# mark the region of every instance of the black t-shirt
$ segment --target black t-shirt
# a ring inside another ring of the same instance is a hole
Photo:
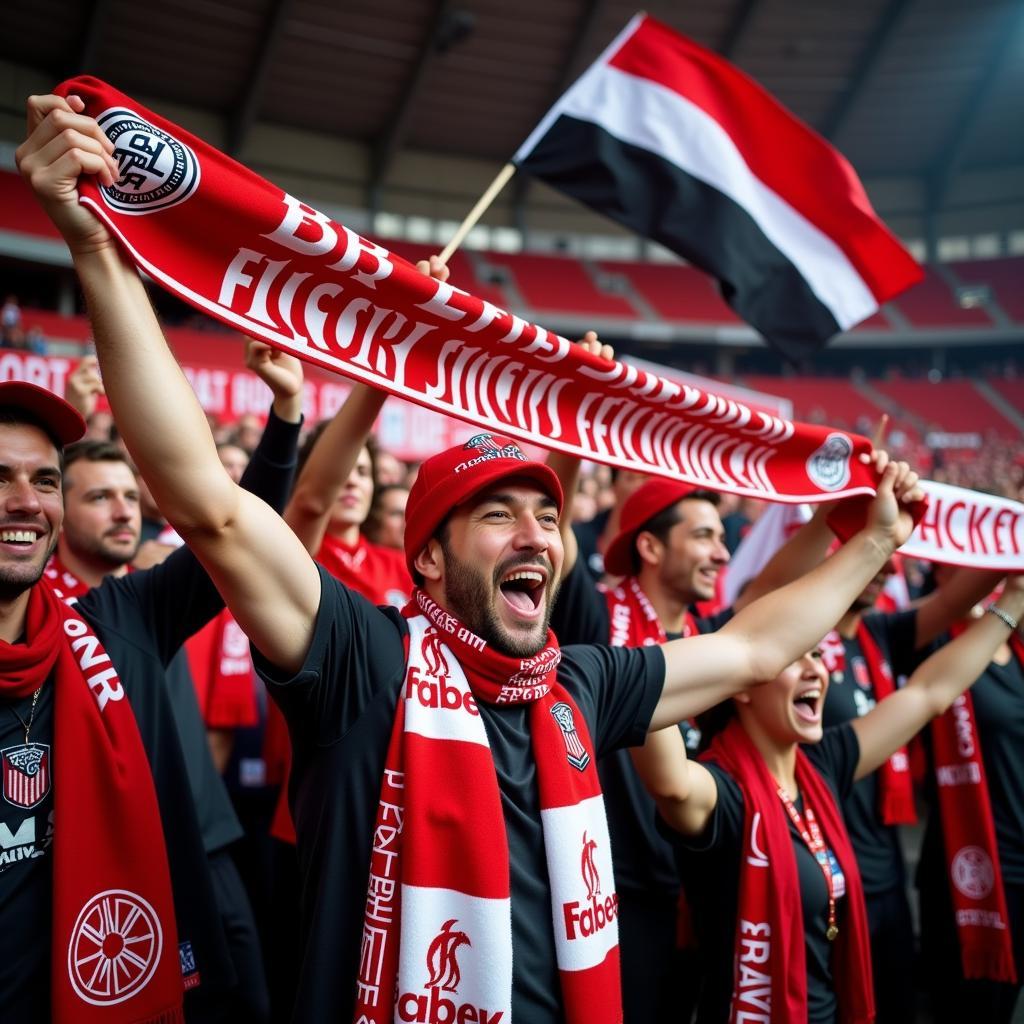
[[[679,892],[680,885],[672,849],[658,829],[656,804],[647,792],[634,767],[628,750],[617,750],[599,762],[599,771],[606,804],[616,880],[620,899],[637,898],[649,902],[673,901]],[[610,626],[607,602],[586,570],[578,562],[562,584],[552,617],[552,627],[561,644],[609,644]],[[734,613],[729,609],[713,617],[696,619],[699,633],[714,632],[728,622]],[[700,740],[700,732],[689,722],[681,725],[688,752],[695,756]],[[668,634],[667,639],[677,639],[679,634]]]
[[[970,689],[995,828],[997,844],[1004,882],[1024,886],[1024,667],[1014,655],[1007,665],[991,663]],[[941,820],[935,802],[934,775],[930,775],[929,793],[935,812],[930,815],[922,851],[922,875],[927,878],[929,870],[937,877],[945,877],[945,859]]]
[[[704,978],[697,1019],[700,1024],[717,1024],[728,1019],[732,989],[740,866],[744,840],[745,807],[742,792],[732,777],[715,762],[705,763],[718,787],[718,801],[704,832],[698,837],[685,837],[661,825],[675,846],[696,932]],[[832,977],[831,952],[835,945],[826,939],[828,891],[821,869],[791,821],[788,821],[797,867],[807,951],[808,997],[808,1021],[812,1024],[831,1024],[836,1019],[837,1003]],[[860,749],[853,728],[846,725],[825,731],[821,743],[802,748],[839,802],[850,794]],[[839,899],[837,907],[838,927],[844,928],[845,899]],[[794,805],[803,813],[802,798]]]
[[[201,982],[196,993],[227,988],[233,983],[233,973],[215,905],[184,758],[164,679],[167,664],[186,636],[209,618],[222,602],[205,572],[195,572],[187,563],[198,564],[185,548],[154,569],[108,580],[79,599],[76,610],[91,624],[116,668],[135,716],[153,773],[172,878],[179,943],[190,943]],[[49,1021],[52,854],[50,827],[56,766],[61,754],[54,737],[54,685],[51,678],[42,689],[29,740],[48,746],[50,790],[43,802],[29,811],[0,800],[0,846],[12,842],[0,874],[0,1014],[5,1023]],[[0,709],[3,748],[24,743],[24,731],[6,703]],[[29,700],[15,701],[14,706],[27,720]]]
[[[294,1020],[315,1022],[352,1016],[372,839],[386,753],[405,670],[404,621],[395,609],[377,609],[321,570],[321,601],[313,641],[303,669],[285,681],[254,651],[255,664],[288,719],[293,755],[290,797],[297,832],[302,891],[303,960]],[[542,1024],[563,1019],[534,758],[531,750],[527,707],[479,703],[493,755],[507,830],[511,870],[513,957],[512,1020]],[[593,647],[566,647],[557,675],[582,711],[599,757],[616,747],[641,742],[661,691],[665,663],[659,647],[636,652]]]
[[[883,824],[879,812],[878,773],[874,772],[858,782],[843,803],[843,813],[858,860],[866,895],[874,895],[888,892],[904,884],[904,864],[897,827]],[[844,639],[846,672],[832,672],[824,704],[823,724],[826,729],[866,715],[876,705],[876,695],[868,674],[867,663],[857,638]],[[916,650],[916,610],[902,612],[869,614],[863,620],[892,671],[894,680],[907,676],[913,671],[921,657]]]

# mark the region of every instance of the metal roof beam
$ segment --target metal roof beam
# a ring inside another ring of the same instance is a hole
[[[939,150],[939,157],[928,175],[928,205],[931,210],[937,211],[942,207],[949,189],[967,154],[978,112],[985,107],[1011,55],[1019,50],[1024,34],[1024,5],[1013,5],[1010,9],[1004,30],[1000,32],[983,70]]]
[[[906,11],[910,6],[910,0],[890,0],[877,19],[850,75],[847,84],[826,113],[820,125],[821,134],[832,142],[836,139],[880,61],[887,43]]]
[[[99,51],[99,47],[108,18],[111,6],[110,0],[94,0],[88,15],[86,26],[82,36],[82,42],[76,57],[76,63],[69,73],[75,75],[87,72],[94,73]]]
[[[606,0],[588,0],[581,13],[571,42],[562,65],[562,70],[548,102],[537,118],[538,122],[557,101],[578,76],[579,70],[577,66],[590,45],[594,31],[607,6]],[[533,180],[526,174],[518,172],[513,181],[513,191],[512,202],[515,222],[520,225],[526,225],[525,206]],[[525,233],[521,227],[521,233]]]
[[[472,21],[463,21],[461,27],[456,23],[459,13],[452,10],[451,0],[437,0],[435,9],[413,67],[403,88],[401,96],[373,150],[371,162],[371,176],[368,188],[371,208],[378,205],[383,184],[408,133],[412,115],[426,75],[437,56],[451,45],[460,41],[472,28]]]
[[[739,0],[730,23],[718,48],[719,54],[727,59],[732,59],[749,29],[755,13],[760,5],[761,0]]]
[[[227,131],[227,153],[233,157],[238,157],[244,147],[258,114],[266,88],[270,68],[275,58],[283,34],[284,26],[292,11],[294,0],[275,0],[268,13],[265,25],[260,37],[260,45],[242,90],[236,112],[229,119]]]

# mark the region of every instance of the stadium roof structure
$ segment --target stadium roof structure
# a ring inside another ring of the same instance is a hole
[[[44,0],[40,3],[7,5],[0,60],[56,79],[81,72],[97,74],[132,95],[209,113],[222,125],[220,144],[243,159],[256,125],[277,125],[363,143],[366,157],[357,173],[367,208],[378,208],[400,154],[411,151],[505,162],[558,95],[636,11],[626,0],[182,0],[143,5],[125,0]],[[1024,93],[1024,5],[1017,0],[716,0],[687,3],[653,0],[648,12],[731,59],[844,151],[864,178],[909,177],[920,183],[926,211],[942,210],[960,173],[1024,167],[1021,97]],[[520,181],[515,199],[524,201],[530,185]],[[1024,206],[1024,184],[1015,200]]]

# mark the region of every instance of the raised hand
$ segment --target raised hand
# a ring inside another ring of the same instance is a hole
[[[92,416],[96,409],[98,397],[105,393],[100,375],[98,359],[93,355],[86,355],[69,375],[65,385],[65,399],[87,420]]]
[[[61,97],[49,95],[30,97],[27,104],[27,138],[15,153],[17,166],[69,246],[73,256],[87,254],[114,245],[112,236],[94,214],[79,203],[78,180],[82,174],[95,174],[102,185],[112,185],[120,175],[118,166],[112,155],[114,147],[93,118],[83,115],[84,103],[78,96]]]
[[[914,520],[909,506],[924,499],[924,491],[920,488],[918,474],[905,462],[891,460],[885,450],[877,450],[860,456],[862,462],[874,465],[875,469],[882,475],[874,498],[869,505],[866,527],[890,552],[896,550],[908,539],[914,528]]]
[[[296,421],[300,415],[304,376],[301,362],[295,357],[283,351],[251,338],[246,338],[245,365],[268,385],[274,396],[274,409],[278,416],[289,421]]]

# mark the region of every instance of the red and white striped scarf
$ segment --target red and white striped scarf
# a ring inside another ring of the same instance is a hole
[[[666,642],[667,635],[654,608],[634,575],[623,580],[616,587],[609,587],[599,584],[599,589],[603,594],[607,604],[609,616],[609,644],[613,646],[632,647],[649,646]],[[682,636],[689,637],[700,633],[696,618],[688,610],[684,616]]]
[[[617,927],[617,903],[608,830],[590,735],[582,714],[555,675],[561,656],[553,633],[541,653],[524,660],[498,654],[419,589],[403,613],[408,617],[407,667],[387,756],[374,836],[354,1021],[388,1024],[394,1019],[461,1020],[510,1024],[512,1002],[512,912],[508,842],[494,763],[477,700],[497,705],[527,703],[538,782],[556,948],[566,1020],[571,1024],[616,1024],[622,1020]]]
[[[955,700],[949,710],[935,719],[931,725],[940,816],[952,899],[964,977],[1016,984],[1015,962],[993,814],[971,694],[967,691]],[[1024,665],[1024,642],[1016,632],[1009,640],[1013,655]],[[962,627],[952,631],[956,636]]]

